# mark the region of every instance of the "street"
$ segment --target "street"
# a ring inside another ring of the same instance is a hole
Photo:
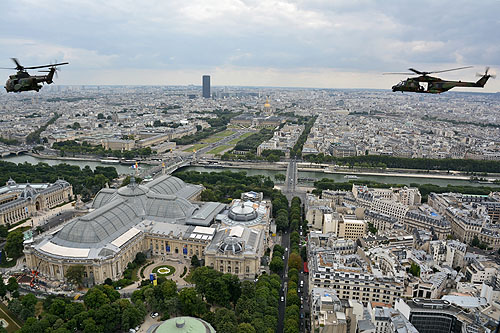
[[[287,273],[288,271],[288,259],[290,251],[290,235],[288,231],[283,233],[281,246],[287,250],[284,254],[285,259],[284,262],[284,267],[282,275],[281,274],[282,280],[282,284],[280,293],[279,312],[278,323],[276,333],[282,333],[284,329],[284,321],[286,302],[286,298],[288,279]],[[284,301],[281,301],[281,297],[283,297]]]

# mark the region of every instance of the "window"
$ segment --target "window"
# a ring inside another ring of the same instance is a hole
[[[248,266],[246,266],[246,273],[249,273],[250,271],[250,267]]]
[[[231,268],[229,265],[227,268],[227,273],[231,273]]]
[[[239,273],[239,269],[237,265],[235,268],[235,274],[238,274]]]

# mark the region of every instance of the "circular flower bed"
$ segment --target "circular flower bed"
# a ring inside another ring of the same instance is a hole
[[[167,276],[171,275],[175,272],[175,268],[173,266],[167,265],[162,265],[154,268],[152,272],[157,274],[159,276]]]

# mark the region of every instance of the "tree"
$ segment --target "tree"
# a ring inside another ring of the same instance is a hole
[[[289,280],[292,281],[297,284],[299,279],[299,271],[295,268],[289,268],[288,273]]]
[[[9,300],[8,308],[10,311],[16,314],[20,314],[23,309],[23,306],[20,300],[18,299],[14,299],[10,301]]]
[[[116,291],[110,286],[106,285],[98,285],[88,290],[84,297],[84,304],[90,309],[97,309],[105,304],[109,304],[120,298],[120,294]]]
[[[237,329],[237,322],[236,317],[234,311],[230,310],[226,308],[220,308],[215,311],[215,318],[214,322],[217,333],[234,333]]]
[[[174,280],[167,280],[160,285],[156,287],[156,289],[160,288],[161,292],[160,298],[167,299],[172,298],[177,296],[177,286]]]
[[[102,120],[100,119],[105,119],[105,117],[103,113],[99,113],[97,117],[97,119]]]
[[[66,302],[62,299],[59,298],[54,300],[48,309],[47,309],[49,313],[59,317],[62,317],[66,311]]]
[[[286,178],[286,176],[285,175],[281,173],[278,173],[274,175],[274,179],[277,181],[279,181],[283,182]]]
[[[276,225],[278,230],[286,230],[288,227],[288,218],[289,217],[280,215],[275,220]]]
[[[207,311],[207,307],[205,302],[199,297],[194,288],[184,288],[179,292],[178,296],[180,309],[182,314],[188,316],[194,316],[199,317]]]
[[[284,324],[284,333],[297,333],[299,332],[298,321],[293,319],[287,319]]]
[[[5,250],[7,254],[10,258],[16,259],[22,256],[23,247],[23,243],[24,239],[23,234],[20,230],[17,230],[10,232],[7,237],[7,240],[5,246]]]
[[[134,261],[136,264],[140,266],[146,262],[146,255],[142,252],[138,252],[135,257]]]
[[[17,291],[19,286],[17,281],[15,277],[11,277],[8,279],[7,290],[12,293],[16,291]]]
[[[412,263],[410,269],[409,268],[409,273],[416,277],[420,276],[420,266],[418,264],[414,263]]]
[[[283,259],[277,256],[272,259],[270,264],[269,265],[270,270],[273,272],[278,274],[278,273],[282,271],[284,267],[284,264]]]
[[[36,297],[32,294],[28,294],[24,296],[23,296],[21,300],[21,303],[23,308],[21,312],[20,311],[19,316],[22,320],[26,320],[29,317],[33,317],[35,313],[35,306],[38,301]]]
[[[237,332],[238,333],[256,333],[256,331],[254,327],[251,324],[247,323],[241,323],[238,325]]]
[[[470,244],[470,245],[474,247],[479,247],[480,243],[480,241],[478,237],[476,236],[475,235],[473,239]]]
[[[0,225],[0,237],[4,238],[8,236],[8,230],[7,226],[3,225]]]
[[[191,266],[195,267],[199,267],[200,265],[199,259],[198,258],[196,254],[192,256],[191,261]]]
[[[83,278],[83,274],[86,268],[82,265],[73,265],[68,268],[65,274],[66,279],[71,283],[75,285],[80,286],[82,283]]]
[[[373,224],[373,223],[368,222],[368,229],[370,233],[375,234],[376,234],[378,230]]]
[[[288,263],[289,269],[296,268],[294,269],[300,270],[302,265],[302,260],[299,254],[292,252],[289,257]]]
[[[302,246],[300,250],[300,254],[303,261],[306,262],[307,262],[307,248],[306,246]]]
[[[3,278],[0,274],[0,298],[2,298],[6,296],[7,291],[7,287],[4,283]]]
[[[145,314],[145,312],[143,309],[142,312],[140,307],[136,305],[128,305],[123,311],[121,321],[121,326],[122,330],[127,330],[141,323],[143,319]]]

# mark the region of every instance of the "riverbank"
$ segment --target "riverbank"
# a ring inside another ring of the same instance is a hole
[[[97,167],[112,167],[116,169],[119,174],[131,175],[137,172],[128,165],[116,164],[107,164],[101,163],[99,159],[91,158],[87,159],[74,157],[64,157],[50,156],[29,153],[21,155],[11,156],[5,158],[1,158],[0,160],[17,164],[28,163],[35,165],[39,163],[45,163],[52,166],[65,163],[66,164],[75,165],[81,168],[88,166],[93,170]],[[139,162],[143,169],[148,169],[152,166]]]
[[[64,161],[73,161],[92,162],[96,162],[106,164],[112,166],[116,164],[127,165],[131,164],[115,163],[106,163],[100,162],[104,160],[109,160],[109,157],[73,157],[48,155],[42,154],[38,154],[29,152],[25,154],[39,159],[59,160]],[[154,165],[158,165],[161,163],[158,161],[141,160],[137,162],[141,164]],[[120,159],[115,161],[121,161]]]
[[[97,158],[93,158],[73,157],[65,157],[49,155],[33,153],[31,152],[25,153],[25,155],[40,159],[59,160],[64,161],[66,160],[71,161],[96,162],[100,162],[101,159]]]
[[[328,174],[347,175],[373,176],[394,177],[419,178],[436,179],[469,181],[471,176],[455,173],[457,174],[448,173],[444,171],[435,170],[423,173],[407,172],[403,169],[380,171],[371,171],[355,169],[344,169],[336,170],[326,169],[322,167],[306,167],[298,163],[297,170],[301,172],[311,172]],[[288,163],[284,162],[268,163],[270,162],[260,163],[238,162],[233,161],[229,162],[221,161],[214,165],[207,164],[193,163],[192,166],[201,167],[208,169],[224,168],[243,169],[268,170],[274,170],[279,171],[286,170]],[[499,175],[491,175],[487,180],[493,180],[498,179]],[[496,185],[490,182],[485,184]]]
[[[305,171],[322,172],[326,174],[358,175],[375,176],[386,176],[399,177],[422,178],[450,179],[459,180],[470,180],[470,176],[455,175],[447,174],[425,173],[426,174],[391,172],[372,172],[368,171],[348,170],[334,170],[336,171],[314,168],[300,168],[299,166],[298,171]]]

